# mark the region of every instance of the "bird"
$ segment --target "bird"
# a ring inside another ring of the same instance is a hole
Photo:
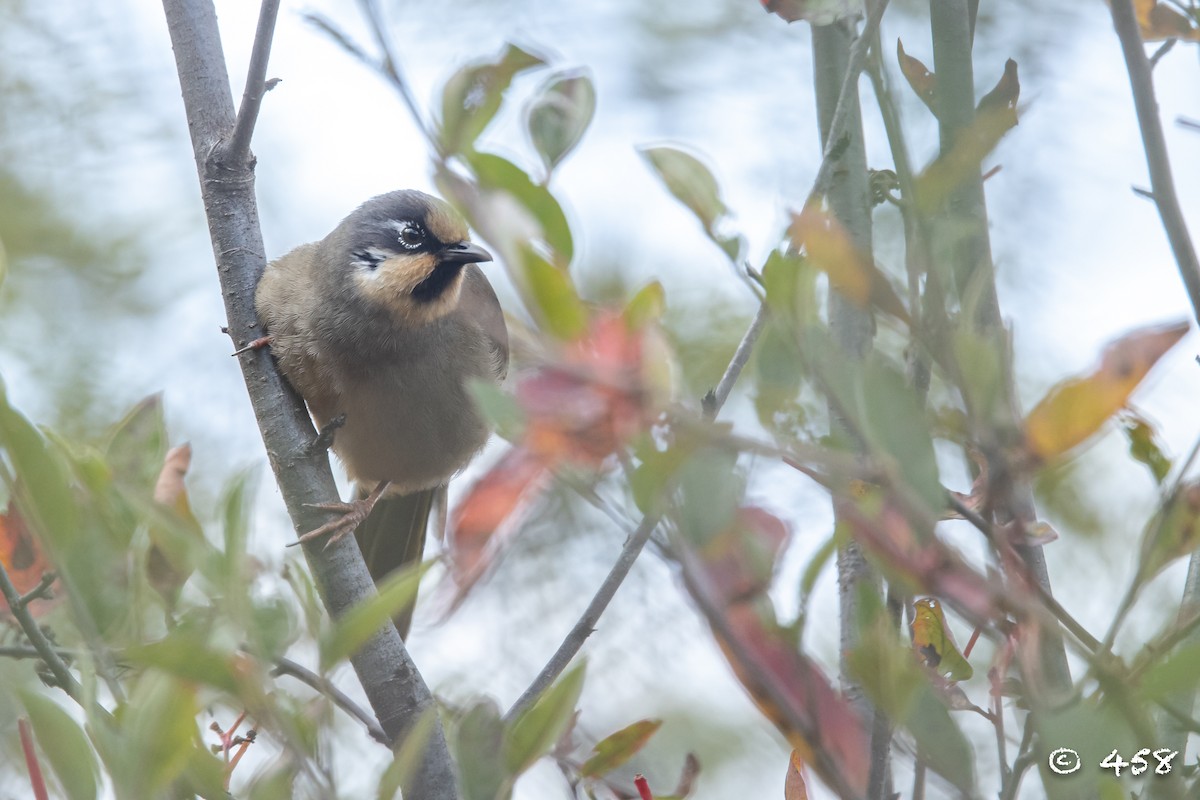
[[[360,205],[321,241],[301,245],[267,265],[255,291],[255,309],[267,335],[263,338],[284,377],[304,400],[319,430],[332,433],[331,448],[356,484],[356,500],[316,506],[341,515],[299,538],[304,542],[329,534],[331,542],[353,530],[374,582],[422,558],[428,520],[437,494],[485,445],[491,429],[472,397],[471,381],[503,381],[508,366],[508,337],[502,310],[493,288],[478,264],[494,260],[484,248],[470,241],[466,222],[447,202],[417,190],[401,190],[379,195]],[[402,638],[407,638],[412,608],[394,618]]]

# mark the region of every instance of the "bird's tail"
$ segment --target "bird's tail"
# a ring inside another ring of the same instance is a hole
[[[425,542],[427,524],[438,487],[403,495],[386,495],[380,499],[369,515],[356,530],[356,538],[373,580],[378,584],[387,576],[398,569],[418,563],[422,557]],[[394,623],[402,638],[407,639],[414,608],[410,605],[394,617]]]

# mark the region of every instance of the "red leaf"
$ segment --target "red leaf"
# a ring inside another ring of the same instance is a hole
[[[517,447],[505,454],[496,465],[474,483],[463,500],[454,510],[449,527],[451,569],[461,590],[465,590],[488,569],[498,549],[497,533],[513,516],[525,498],[541,484],[547,470],[543,460],[525,448]]]

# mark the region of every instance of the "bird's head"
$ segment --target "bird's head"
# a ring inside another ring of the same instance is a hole
[[[366,202],[344,220],[331,238],[333,263],[342,287],[371,305],[385,309],[399,321],[415,325],[431,322],[450,312],[458,302],[464,267],[469,264],[490,261],[492,257],[486,250],[470,241],[466,224],[460,215],[444,201],[415,190],[403,190],[378,196]]]

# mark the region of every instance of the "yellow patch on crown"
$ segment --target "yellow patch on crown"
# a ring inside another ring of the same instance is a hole
[[[468,231],[464,220],[447,202],[431,196],[425,219],[427,231],[444,244],[451,244],[468,240]]]

